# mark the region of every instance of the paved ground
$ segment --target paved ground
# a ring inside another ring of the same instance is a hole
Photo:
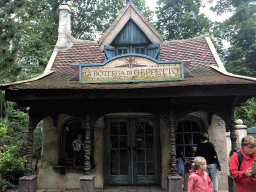
[[[96,192],[166,192],[168,191],[159,187],[153,186],[152,187],[148,186],[143,186],[125,187],[121,186],[123,187],[106,187],[103,189],[96,189]],[[41,189],[37,191],[40,192],[80,192],[80,190],[78,189],[69,189],[65,190],[55,189]],[[13,189],[15,190],[9,190],[6,192],[18,192],[18,189]],[[228,190],[220,190],[217,192],[228,192]]]
[[[162,189],[159,187],[141,187],[137,186],[139,187],[106,187],[103,189],[96,189],[96,192],[167,192],[167,190]],[[51,189],[45,190],[47,189],[40,189],[42,190],[38,190],[38,192],[80,192],[80,190],[79,189],[59,190],[61,189]],[[220,190],[217,192],[228,192],[228,190]],[[11,191],[7,191],[10,192],[18,192],[17,190],[13,190]]]

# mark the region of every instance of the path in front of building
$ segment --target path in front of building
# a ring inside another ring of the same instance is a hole
[[[167,190],[156,186],[143,186],[127,187],[122,186],[118,187],[106,187],[103,189],[96,189],[95,192],[167,192]],[[69,189],[65,190],[57,189],[41,189],[37,191],[40,192],[80,192],[80,190],[78,189]],[[16,190],[7,190],[7,192],[18,192],[18,189],[14,189]],[[220,190],[217,192],[228,192],[228,190]],[[186,192],[185,189],[184,192]]]
[[[96,189],[96,191],[94,192],[167,192],[167,190],[159,187],[153,186],[144,186],[126,187],[121,186],[119,187],[106,187],[103,189]],[[61,190],[49,190],[51,189],[46,190],[40,189],[42,190],[38,190],[38,192],[80,192],[80,190],[79,189]],[[228,192],[228,190],[220,190],[217,192]]]

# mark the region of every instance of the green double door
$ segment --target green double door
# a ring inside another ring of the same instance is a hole
[[[158,148],[158,139],[157,135],[158,131],[158,123],[157,118],[153,117],[135,117],[133,118],[107,118],[106,121],[107,130],[106,137],[107,135],[106,144],[107,148],[106,161],[106,183],[112,185],[154,185],[159,183],[159,179]]]

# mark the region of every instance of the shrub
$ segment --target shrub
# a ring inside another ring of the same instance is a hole
[[[6,189],[13,188],[16,186],[7,181],[5,181],[0,178],[0,190],[4,192]]]
[[[26,170],[25,169],[23,166],[25,159],[25,157],[16,157],[15,155],[15,151],[16,147],[14,146],[5,146],[1,149],[0,154],[0,173],[2,178],[11,183],[15,185],[17,185],[20,177],[24,176]]]

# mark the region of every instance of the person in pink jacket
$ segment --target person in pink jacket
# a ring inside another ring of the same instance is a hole
[[[242,139],[241,148],[240,150],[243,157],[242,162],[239,167],[238,153],[234,152],[230,159],[230,165],[229,172],[230,170],[230,175],[235,178],[237,186],[237,192],[255,192],[256,190],[256,178],[249,177],[251,176],[253,171],[252,168],[253,161],[256,160],[256,153],[255,149],[256,145],[256,141],[254,137],[250,136],[246,136]]]
[[[213,184],[209,176],[205,171],[207,167],[207,163],[204,157],[201,157],[199,156],[194,159],[194,163],[192,163],[190,173],[191,173],[188,180],[188,187],[187,191],[190,192],[213,192]]]

